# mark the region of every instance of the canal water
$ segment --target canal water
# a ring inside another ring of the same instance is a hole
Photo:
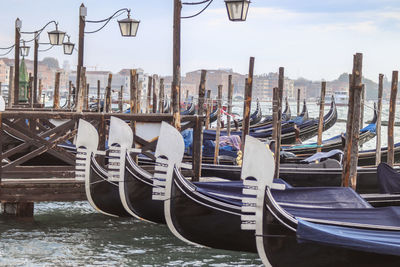
[[[130,218],[113,218],[102,215],[93,210],[87,202],[75,202],[71,203],[40,203],[35,205],[35,215],[33,220],[19,220],[0,216],[0,266],[214,266],[218,267],[233,266],[262,266],[257,254],[253,254],[211,249],[185,244],[173,236],[165,225],[160,225],[143,222]],[[342,133],[345,129],[345,123],[336,123],[331,129],[324,133],[324,139]],[[308,104],[311,117],[316,117],[318,113],[318,106],[314,103]],[[347,112],[345,107],[338,107],[339,119],[346,119]],[[372,119],[372,109],[365,108],[365,121]],[[364,145],[363,149],[373,148],[375,144],[375,138]],[[382,127],[382,144],[386,144],[386,127]],[[262,104],[264,114],[270,114],[269,104]],[[384,111],[383,120],[387,120],[388,105],[384,105]],[[241,112],[241,103],[234,108],[234,112]],[[295,103],[291,103],[292,113],[295,114],[296,107]],[[396,141],[400,141],[397,129],[395,131]],[[372,102],[367,104],[373,106]],[[326,107],[326,111],[330,108]]]

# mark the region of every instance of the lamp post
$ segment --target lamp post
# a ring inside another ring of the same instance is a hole
[[[205,0],[197,2],[183,2],[180,0],[174,0],[173,34],[173,75],[172,80],[171,89],[173,112],[173,124],[175,128],[180,129],[180,110],[181,80],[181,64],[180,60],[181,46],[181,19],[185,19],[192,18],[199,15],[209,7],[213,0]],[[228,16],[231,21],[245,21],[247,17],[247,13],[250,2],[249,0],[225,0]],[[207,5],[199,12],[191,16],[182,17],[181,15],[182,5],[200,5],[205,4]]]
[[[40,34],[51,24],[55,24],[55,30],[48,32],[49,42],[48,44],[52,45],[52,47],[62,45],[66,33],[62,31],[58,30],[58,23],[53,20],[44,25],[41,29],[33,32],[24,32],[20,31],[20,26],[18,32],[20,34],[35,34],[33,39],[34,43],[34,59],[33,82],[33,103],[36,104],[38,103],[37,98],[38,76],[38,60],[39,44],[40,46],[39,40]],[[21,55],[26,48],[24,43],[24,45],[17,49],[21,49]],[[15,103],[18,104],[18,99],[19,98],[15,97]],[[19,69],[15,76],[19,78]],[[28,51],[25,56],[27,56],[29,50]],[[18,85],[17,89],[19,87],[19,83]],[[45,50],[46,51],[49,49]]]
[[[124,8],[117,11],[112,15],[106,19],[94,21],[86,20],[87,13],[87,9],[83,3],[82,3],[80,7],[79,18],[79,35],[78,58],[77,70],[76,85],[76,97],[75,102],[77,102],[77,97],[79,94],[79,90],[81,90],[80,85],[81,68],[83,67],[84,47],[84,36],[86,32],[86,34],[95,33],[101,30],[109,21],[117,16],[121,15],[123,12],[127,12],[128,14],[126,19],[120,20],[118,22],[122,36],[127,37],[135,37],[137,33],[138,28],[140,21],[136,20],[130,18],[130,9]],[[86,23],[105,23],[98,30],[87,32],[85,30]]]

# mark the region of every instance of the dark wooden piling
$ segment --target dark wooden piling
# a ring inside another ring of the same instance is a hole
[[[275,109],[275,113],[276,121],[273,125],[273,126],[275,130],[275,139],[273,139],[275,142],[274,146],[275,166],[275,178],[279,178],[280,158],[281,133],[282,108],[283,98],[284,76],[284,68],[280,66],[279,71],[278,83],[278,87],[279,88],[275,89],[275,97],[276,101],[274,101],[275,105],[276,105]]]
[[[158,112],[160,113],[164,113],[164,78],[160,78],[159,89],[159,97]]]
[[[33,77],[31,73],[29,73],[28,91],[28,103],[29,107],[33,108]]]
[[[53,108],[55,109],[59,109],[60,107],[60,77],[61,73],[59,72],[57,72],[55,76],[54,96],[53,99]]]
[[[390,97],[389,115],[388,124],[388,143],[387,160],[387,164],[391,166],[395,165],[394,164],[394,126],[395,118],[396,102],[398,86],[398,71],[393,71],[392,76],[391,92]]]
[[[300,114],[300,101],[301,103],[300,99],[301,95],[300,97],[301,90],[302,89],[298,88],[297,93],[297,116],[301,115]]]
[[[231,121],[232,107],[233,89],[234,86],[232,82],[232,75],[228,75],[228,104],[227,111],[228,115],[227,118],[227,135],[230,136],[231,132]]]
[[[152,107],[152,111],[153,113],[157,113],[157,81],[158,77],[157,75],[153,75],[153,90]]]
[[[12,66],[10,66],[9,75],[9,82],[8,99],[8,106],[10,109],[13,105],[14,101],[14,87],[13,89],[14,81],[14,67]]]
[[[189,101],[188,97],[189,93],[189,90],[186,90],[185,102],[184,106],[186,110],[189,105],[188,101]]]
[[[110,113],[112,110],[112,96],[111,92],[112,80],[112,74],[110,73],[108,77],[108,81],[106,89],[105,98],[105,111],[106,113]]]
[[[244,105],[243,114],[243,118],[242,139],[242,143],[241,150],[244,151],[245,143],[245,136],[249,134],[250,124],[250,115],[252,96],[253,75],[254,69],[254,63],[255,59],[254,57],[250,57],[249,67],[249,71],[247,80],[245,88]]]
[[[119,109],[119,110],[122,114],[123,110],[123,90],[124,86],[122,84],[119,92],[119,97],[118,101],[120,102],[118,102],[119,106],[118,105]]]
[[[358,53],[354,55],[353,64],[353,69],[352,73],[349,78],[349,100],[348,115],[346,131],[346,142],[344,152],[344,164],[342,174],[342,186],[352,186],[355,190],[357,183],[356,179],[357,177],[358,148],[359,138],[359,133],[361,105],[362,76],[362,53]]]
[[[277,148],[277,144],[278,126],[277,128],[278,122],[279,100],[279,92],[277,87],[273,87],[273,93],[272,110],[273,108],[272,123],[273,126],[272,131],[272,141],[274,141],[273,146],[273,151],[275,152]],[[279,177],[279,168],[276,168],[276,167],[274,176],[275,178]],[[275,166],[279,165],[279,160],[280,159],[275,156],[276,154],[274,154],[275,157]]]
[[[322,81],[321,86],[320,102],[319,119],[318,129],[317,146],[317,152],[321,152],[322,150],[322,137],[324,122],[324,111],[325,101],[326,85],[326,81]]]
[[[152,91],[151,93],[152,89],[152,78],[150,75],[148,78],[148,83],[147,100],[147,113],[151,113],[151,101]]]
[[[141,80],[139,80],[139,76],[140,75],[136,74],[136,78],[137,92],[137,109],[136,107],[137,113],[141,113],[141,107],[142,101],[141,103],[142,97],[143,81]]]
[[[100,80],[97,80],[97,111],[100,112],[101,112],[101,95],[100,88],[101,90],[100,84]]]
[[[211,90],[207,90],[206,101],[206,116],[205,125],[205,129],[209,129],[210,119],[210,115],[212,107],[211,92]]]
[[[376,153],[375,157],[376,157],[375,165],[377,166],[380,164],[381,160],[381,124],[382,104],[383,84],[383,79],[384,75],[383,74],[379,74],[378,94],[377,116],[376,127]]]
[[[219,150],[220,133],[221,129],[221,117],[222,99],[222,85],[219,85],[218,88],[217,108],[217,119],[216,138],[215,143],[214,160],[214,164],[218,164]]]
[[[72,93],[72,81],[69,81],[68,90],[67,106],[68,109],[71,109],[71,105]],[[38,102],[37,99],[36,102]]]

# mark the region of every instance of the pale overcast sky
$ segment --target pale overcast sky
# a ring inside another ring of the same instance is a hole
[[[232,22],[228,20],[223,0],[215,0],[208,9],[198,17],[182,21],[182,73],[203,68],[232,68],[236,72],[247,73],[249,57],[255,55],[255,70],[257,74],[277,71],[280,66],[285,67],[285,74],[292,78],[303,77],[315,80],[325,79],[330,81],[342,73],[351,71],[353,54],[357,52],[364,52],[364,76],[376,80],[380,72],[391,77],[391,71],[400,68],[400,0],[309,0],[305,1],[291,0],[253,0],[250,6],[247,22]],[[120,8],[127,7],[132,9],[132,17],[141,20],[137,38],[121,38],[116,20],[107,25],[101,32],[85,35],[85,64],[91,71],[95,67],[99,70],[111,70],[115,72],[123,68],[142,67],[146,72],[167,75],[172,74],[172,34],[173,0],[83,0],[88,9],[87,19],[94,20],[106,18]],[[3,0],[1,20],[0,47],[6,47],[14,42],[14,22],[18,16],[23,22],[23,31],[31,31],[39,29],[47,22],[54,19],[60,23],[60,29],[69,32],[72,42],[77,42],[79,7],[82,1],[70,0],[66,1],[54,0]],[[39,58],[50,56],[56,57],[60,63],[67,59],[74,69],[77,61],[77,52],[70,56],[63,56],[61,46],[46,52],[41,53]],[[201,8],[184,6],[183,15],[191,15]],[[87,25],[87,31],[96,29],[97,25]],[[46,34],[42,34],[41,41],[48,42]]]

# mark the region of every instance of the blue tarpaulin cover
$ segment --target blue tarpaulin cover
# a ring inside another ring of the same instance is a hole
[[[363,251],[368,252],[400,256],[400,231],[373,230],[329,225],[325,225],[309,222],[299,219],[297,229],[297,237],[299,242],[315,242]],[[382,262],[382,266],[386,265]]]
[[[385,163],[380,163],[378,166],[377,171],[377,175],[380,192],[381,193],[390,193],[388,194],[400,193],[400,175],[397,171],[387,164]]]

